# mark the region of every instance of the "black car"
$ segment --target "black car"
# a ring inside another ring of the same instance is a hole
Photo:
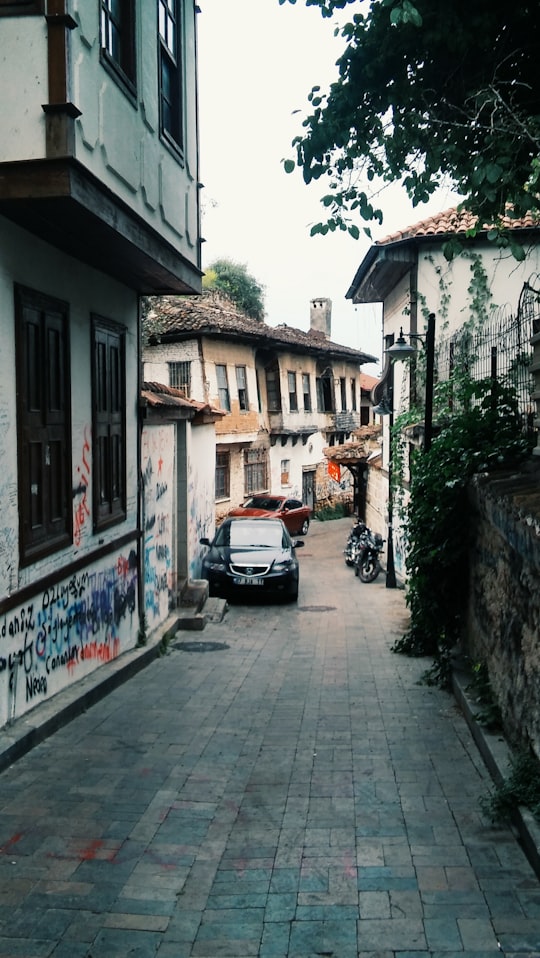
[[[219,527],[212,541],[207,538],[200,538],[201,544],[209,546],[209,551],[203,558],[202,577],[208,580],[210,595],[226,597],[234,594],[280,596],[291,601],[297,601],[299,584],[299,567],[295,552],[296,548],[304,545],[303,541],[292,540],[283,522],[279,519],[243,518],[227,518]]]

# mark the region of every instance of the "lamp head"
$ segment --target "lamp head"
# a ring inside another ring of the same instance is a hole
[[[392,362],[408,359],[409,358],[416,354],[416,349],[409,342],[408,344],[405,338],[401,327],[399,337],[393,345],[386,350],[387,354]]]
[[[386,397],[383,397],[379,403],[373,409],[373,414],[380,416],[386,416],[391,415],[392,409],[388,400]]]

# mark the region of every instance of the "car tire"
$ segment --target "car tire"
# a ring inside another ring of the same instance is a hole
[[[309,528],[310,523],[309,519],[305,518],[303,525],[301,527],[300,532],[299,534],[304,536],[307,535]]]

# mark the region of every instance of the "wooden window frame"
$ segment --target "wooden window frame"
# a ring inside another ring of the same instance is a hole
[[[289,401],[289,412],[298,412],[297,376],[295,371],[288,370],[287,377]]]
[[[303,403],[303,407],[305,412],[312,412],[311,384],[310,377],[309,373],[303,373],[302,376]]]
[[[181,390],[185,398],[190,398],[191,390],[191,361],[173,361],[168,363],[169,377],[169,386]]]
[[[226,499],[230,499],[230,452],[227,450],[217,451],[216,454],[215,489],[215,496],[216,500]]]
[[[100,48],[102,62],[131,95],[135,93],[136,87],[135,0],[119,0],[119,17],[115,16],[112,7],[113,0],[100,0]],[[114,37],[117,37],[118,49],[115,49]]]
[[[269,464],[268,461],[268,450],[264,447],[256,447],[244,449],[244,493],[246,496],[267,491],[268,487]]]
[[[73,523],[72,510],[71,408],[69,310],[66,303],[21,286],[15,286],[17,409],[19,539],[20,566],[26,566],[71,544]]]
[[[44,14],[44,0],[0,0],[0,17],[14,16],[35,15]]]
[[[158,70],[160,132],[162,139],[176,152],[183,156],[184,144],[184,112],[183,101],[184,93],[182,48],[183,28],[183,0],[157,0],[158,6]]]
[[[126,332],[125,327],[99,316],[93,315],[91,325],[92,347],[92,405],[93,427],[93,521],[94,533],[122,522],[126,519],[126,389],[125,348]]]
[[[245,365],[240,365],[235,367],[237,387],[239,408],[243,412],[249,412],[249,404],[247,384],[247,373]]]
[[[230,394],[228,381],[227,368],[226,364],[215,364],[217,386],[220,408],[225,411],[231,413]]]

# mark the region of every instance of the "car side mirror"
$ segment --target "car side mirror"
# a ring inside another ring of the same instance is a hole
[[[203,537],[199,539],[200,544],[207,546],[210,546],[210,541],[208,537]]]
[[[293,543],[293,547],[296,548],[304,547],[305,544],[303,540],[294,540]]]

